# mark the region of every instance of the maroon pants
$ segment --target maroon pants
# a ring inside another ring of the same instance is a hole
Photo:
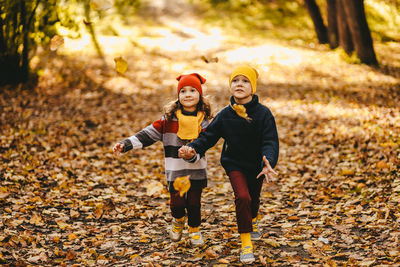
[[[246,175],[239,171],[233,171],[228,174],[230,179],[231,184],[234,192],[235,197],[236,215],[239,233],[247,233],[252,232],[252,218],[255,218],[257,216],[260,204],[260,195],[264,178],[257,179],[255,175]]]
[[[188,225],[191,227],[198,227],[201,222],[201,197],[202,189],[193,189],[191,188],[186,194],[181,197],[179,192],[170,192],[170,206],[172,217],[177,218],[181,218],[187,214],[188,220]]]

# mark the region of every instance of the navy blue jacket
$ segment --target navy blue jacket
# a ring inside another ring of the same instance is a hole
[[[187,145],[194,148],[197,153],[204,154],[207,150],[215,145],[221,137],[225,140],[221,156],[221,163],[227,174],[232,171],[239,171],[250,174],[256,175],[261,171],[264,166],[262,158],[265,155],[273,169],[276,165],[278,160],[279,150],[279,140],[274,117],[269,109],[260,103],[257,95],[254,95],[251,101],[245,105],[247,113],[252,121],[248,121],[237,114],[230,105],[227,106],[220,111],[204,132],[201,132],[198,138]],[[231,97],[231,105],[235,103],[233,97]]]

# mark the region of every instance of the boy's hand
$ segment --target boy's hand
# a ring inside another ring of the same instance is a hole
[[[121,152],[123,151],[124,145],[125,144],[120,143],[116,143],[113,148],[114,155],[116,156],[120,156]]]
[[[271,182],[275,181],[275,177],[277,174],[272,168],[269,162],[266,158],[267,157],[263,156],[263,160],[265,164],[265,165],[260,173],[258,174],[257,179],[263,175],[265,175],[266,181],[267,183],[271,183]]]
[[[181,158],[186,159],[190,159],[194,157],[196,153],[194,149],[190,147],[185,145],[186,146],[182,146],[178,151],[178,156]]]

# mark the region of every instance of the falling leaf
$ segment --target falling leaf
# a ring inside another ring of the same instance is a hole
[[[83,23],[87,26],[88,26],[92,24],[92,22],[88,21],[87,22],[84,18],[83,21]]]
[[[121,57],[116,57],[115,59],[114,57],[115,64],[115,68],[117,72],[123,75],[127,70],[128,66],[127,62]]]
[[[212,62],[218,63],[218,57],[215,57],[208,59],[204,56],[201,56],[201,59],[206,63],[214,63]]]
[[[111,8],[113,6],[113,2],[110,0],[91,0],[90,3],[91,8],[94,10],[100,11],[104,11]]]
[[[174,182],[173,185],[174,189],[178,191],[180,194],[180,196],[182,196],[190,189],[191,183],[189,177],[190,177],[188,174],[187,176],[177,177]]]
[[[57,35],[56,35],[51,39],[50,44],[50,50],[52,51],[56,51],[60,46],[64,44],[64,37]]]

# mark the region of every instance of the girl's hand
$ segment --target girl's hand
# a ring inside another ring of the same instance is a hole
[[[265,165],[260,173],[258,174],[257,179],[263,175],[265,175],[266,181],[268,183],[274,182],[275,181],[275,177],[277,174],[272,168],[269,162],[266,158],[267,157],[263,156],[263,160],[265,164]]]
[[[120,156],[121,152],[123,151],[124,145],[125,144],[120,143],[116,143],[113,148],[114,155],[116,156]]]
[[[178,155],[180,158],[189,159],[193,158],[194,157],[196,153],[194,149],[188,146],[182,146],[178,151]]]

